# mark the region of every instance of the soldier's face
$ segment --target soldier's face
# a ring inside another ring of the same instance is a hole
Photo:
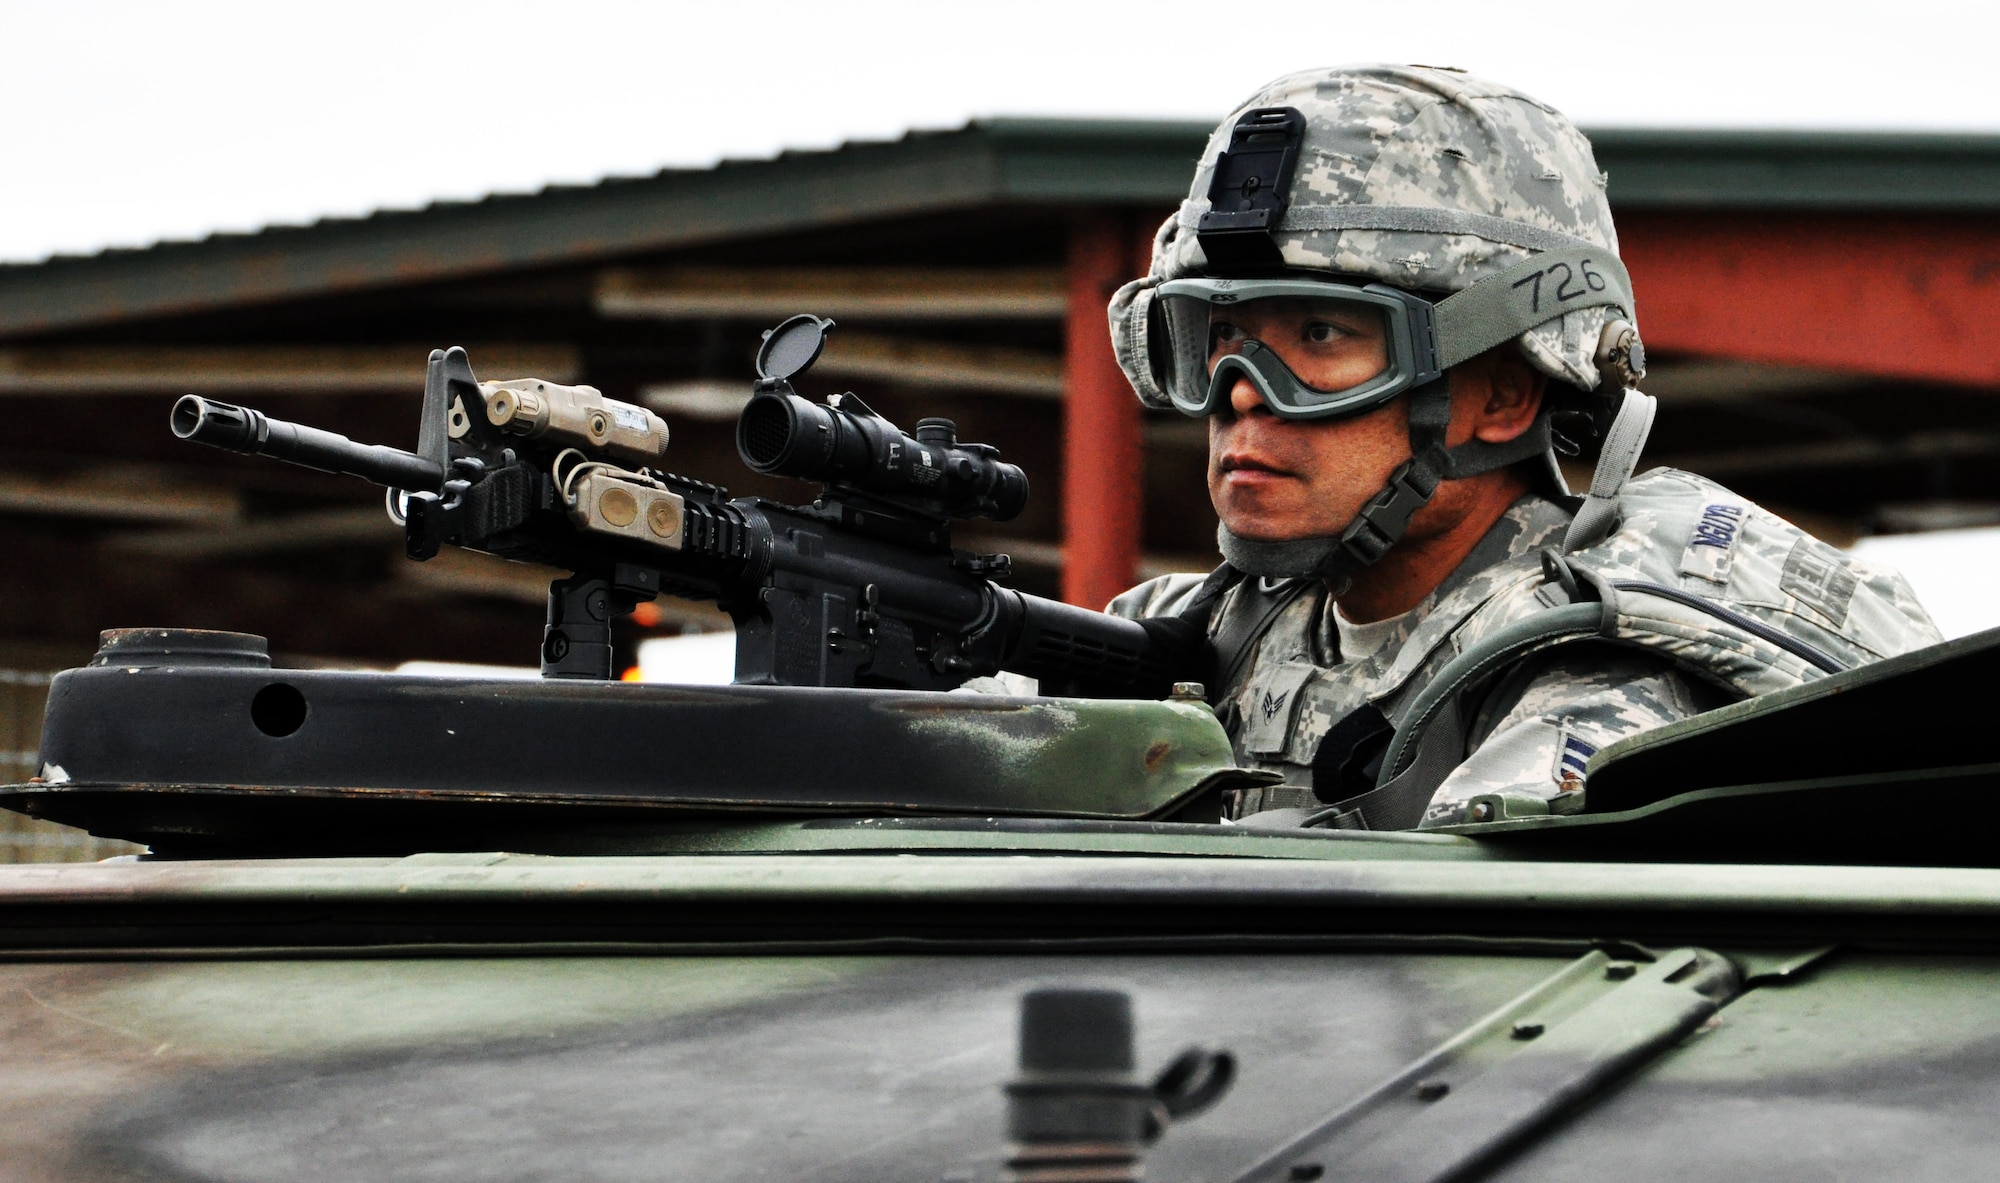
[[[1409,458],[1406,403],[1402,398],[1355,418],[1321,422],[1286,421],[1272,415],[1248,380],[1239,380],[1231,394],[1231,412],[1210,417],[1209,488],[1213,505],[1224,524],[1239,537],[1263,541],[1283,541],[1335,535],[1353,519],[1366,499],[1382,488],[1393,468]]]
[[[1238,536],[1260,541],[1283,541],[1335,534],[1353,518],[1366,498],[1380,489],[1395,466],[1409,457],[1406,406],[1402,398],[1353,419],[1305,422],[1277,419],[1245,378],[1232,388],[1229,411],[1210,416],[1209,486],[1212,501],[1223,522]],[[1386,329],[1377,310],[1333,301],[1259,300],[1215,312],[1211,319],[1211,364],[1253,338],[1275,351],[1301,382],[1327,392],[1355,387],[1381,373],[1389,363]]]
[[[1228,409],[1209,418],[1209,489],[1217,514],[1235,535],[1256,541],[1283,541],[1338,535],[1401,463],[1409,459],[1407,398],[1398,398],[1373,411],[1347,419],[1312,421],[1284,420],[1274,415],[1248,380],[1239,380],[1231,390]],[[1533,424],[1547,382],[1514,349],[1501,347],[1452,368],[1449,375],[1452,409],[1446,444],[1454,447],[1475,438],[1496,444],[1516,438]],[[1294,343],[1284,360],[1303,381],[1329,381],[1382,364],[1379,336],[1370,354],[1365,334],[1354,331],[1322,355],[1326,368],[1308,373],[1315,330],[1315,310],[1301,307],[1294,321],[1252,322],[1233,309],[1232,337],[1217,336],[1218,351],[1251,336],[1277,349],[1276,339]],[[1418,540],[1449,529],[1478,500],[1474,481],[1446,481],[1413,519],[1405,539]],[[1502,488],[1499,496],[1519,495]]]

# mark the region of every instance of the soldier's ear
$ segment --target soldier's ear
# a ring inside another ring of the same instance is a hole
[[[1462,363],[1467,381],[1461,385],[1472,398],[1473,437],[1488,443],[1506,443],[1518,437],[1532,425],[1545,397],[1548,378],[1515,350],[1502,346]]]

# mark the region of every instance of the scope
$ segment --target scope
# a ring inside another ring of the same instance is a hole
[[[438,492],[444,479],[439,466],[419,455],[384,446],[359,444],[339,434],[269,417],[253,409],[187,395],[178,400],[171,412],[170,425],[176,437],[243,454],[260,454],[327,472],[360,477],[376,484],[400,490]]]
[[[1011,520],[1025,508],[1030,489],[1021,468],[998,460],[998,450],[986,445],[959,443],[951,420],[934,418],[921,420],[914,437],[906,434],[850,394],[820,405],[787,390],[766,389],[755,394],[739,416],[737,438],[741,459],[756,472],[840,484],[887,498],[926,503],[949,517]]]

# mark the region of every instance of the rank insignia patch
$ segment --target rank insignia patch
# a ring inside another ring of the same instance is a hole
[[[1553,777],[1565,793],[1582,789],[1584,785],[1588,760],[1598,751],[1597,747],[1573,734],[1565,728],[1561,733],[1562,739],[1557,751]]]

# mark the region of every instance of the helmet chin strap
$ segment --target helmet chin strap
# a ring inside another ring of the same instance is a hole
[[[1339,535],[1273,542],[1241,538],[1223,525],[1218,527],[1218,546],[1227,563],[1246,574],[1270,578],[1319,578],[1327,581],[1335,596],[1345,594],[1356,574],[1378,561],[1405,536],[1412,517],[1430,500],[1441,480],[1477,476],[1547,451],[1550,440],[1549,413],[1544,409],[1528,430],[1514,440],[1496,444],[1473,440],[1450,449],[1444,444],[1451,411],[1448,378],[1441,377],[1410,392],[1409,435],[1412,458],[1393,470],[1383,488],[1370,498]]]
[[[1241,538],[1224,524],[1218,524],[1216,544],[1229,566],[1247,575],[1270,578],[1325,578],[1333,587],[1336,595],[1343,594],[1351,583],[1351,572],[1344,572],[1337,561],[1340,539],[1329,536],[1274,542]]]

